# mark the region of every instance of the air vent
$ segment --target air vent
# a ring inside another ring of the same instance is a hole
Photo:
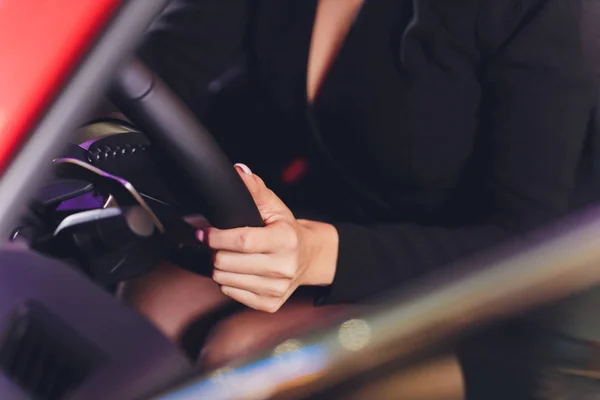
[[[104,360],[102,352],[63,321],[40,304],[29,302],[19,306],[13,315],[0,339],[0,368],[5,375],[19,386],[32,398],[42,400],[61,400],[66,398],[82,384]]]

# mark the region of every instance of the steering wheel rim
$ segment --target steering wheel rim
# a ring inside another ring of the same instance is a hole
[[[222,229],[250,226],[255,227],[265,226],[261,215],[248,190],[231,162],[214,138],[189,109],[141,60],[133,60],[120,70],[109,92],[112,102],[137,126],[147,135],[154,147],[161,150],[152,153],[161,167],[161,174],[182,206],[189,212],[202,213],[213,226]]]

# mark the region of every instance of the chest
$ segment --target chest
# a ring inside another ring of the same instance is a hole
[[[312,104],[315,100],[323,82],[330,68],[339,53],[352,26],[365,0],[319,0],[315,12],[308,54],[306,84],[307,88],[307,101]]]
[[[255,25],[251,39],[253,48],[251,66],[258,90],[276,115],[282,116],[291,125],[310,129],[305,122],[307,113],[313,116],[323,143],[340,163],[360,179],[377,186],[401,188],[424,186],[452,186],[469,154],[477,124],[477,111],[480,100],[480,88],[476,78],[477,58],[474,30],[477,6],[477,0],[366,0],[337,14],[316,0],[290,0],[286,2],[263,0],[257,3]]]

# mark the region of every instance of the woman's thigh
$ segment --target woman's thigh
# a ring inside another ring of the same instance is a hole
[[[190,324],[198,318],[234,301],[222,294],[218,285],[210,279],[186,270],[169,263],[164,262],[147,275],[135,279],[128,282],[123,287],[120,294],[122,299],[137,310],[148,319],[172,341],[177,342]]]
[[[332,322],[342,318],[354,309],[349,306],[336,306],[314,307],[308,299],[296,298],[290,300],[280,310],[272,314],[246,309],[233,315],[218,323],[211,331],[205,343],[199,359],[200,366],[204,369],[212,369],[220,367],[238,358],[247,356],[268,348],[288,339],[328,325]]]
[[[202,369],[210,370],[224,365],[231,361],[269,348],[289,339],[329,325],[355,311],[355,306],[336,306],[314,307],[309,299],[300,297],[292,299],[276,313],[270,314],[239,307],[240,311],[217,323],[210,332],[200,354],[199,363]],[[178,342],[191,324],[206,315],[232,303],[230,299],[221,294],[218,286],[213,281],[165,262],[149,274],[129,282],[122,290],[122,298],[144,315],[171,340]],[[367,393],[388,392],[392,386],[394,391],[401,390],[405,399],[462,399],[462,376],[456,359],[452,356],[438,359],[419,366],[415,369],[403,372],[392,379],[383,380],[375,385],[364,389]],[[205,339],[199,336],[199,342]],[[438,382],[433,385],[426,382]]]
[[[356,307],[342,306],[313,307],[309,300],[297,299],[283,306],[277,313],[271,314],[247,310],[239,313],[221,322],[213,329],[206,342],[199,361],[204,370],[211,370],[221,367],[237,359],[255,354],[273,347],[287,340],[321,327],[325,327],[355,311]],[[462,400],[464,396],[464,388],[461,370],[457,358],[453,355],[445,355],[420,364],[412,368],[383,377],[358,391],[359,396],[354,398],[378,398],[422,400]]]

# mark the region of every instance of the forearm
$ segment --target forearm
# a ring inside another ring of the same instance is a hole
[[[401,286],[414,279],[431,273],[448,264],[472,253],[486,248],[508,237],[510,233],[496,225],[483,225],[464,228],[450,228],[401,224],[386,224],[367,226],[352,224],[335,224],[338,234],[338,240],[336,262],[332,284],[319,291],[316,301],[319,305],[342,303],[358,303]]]

